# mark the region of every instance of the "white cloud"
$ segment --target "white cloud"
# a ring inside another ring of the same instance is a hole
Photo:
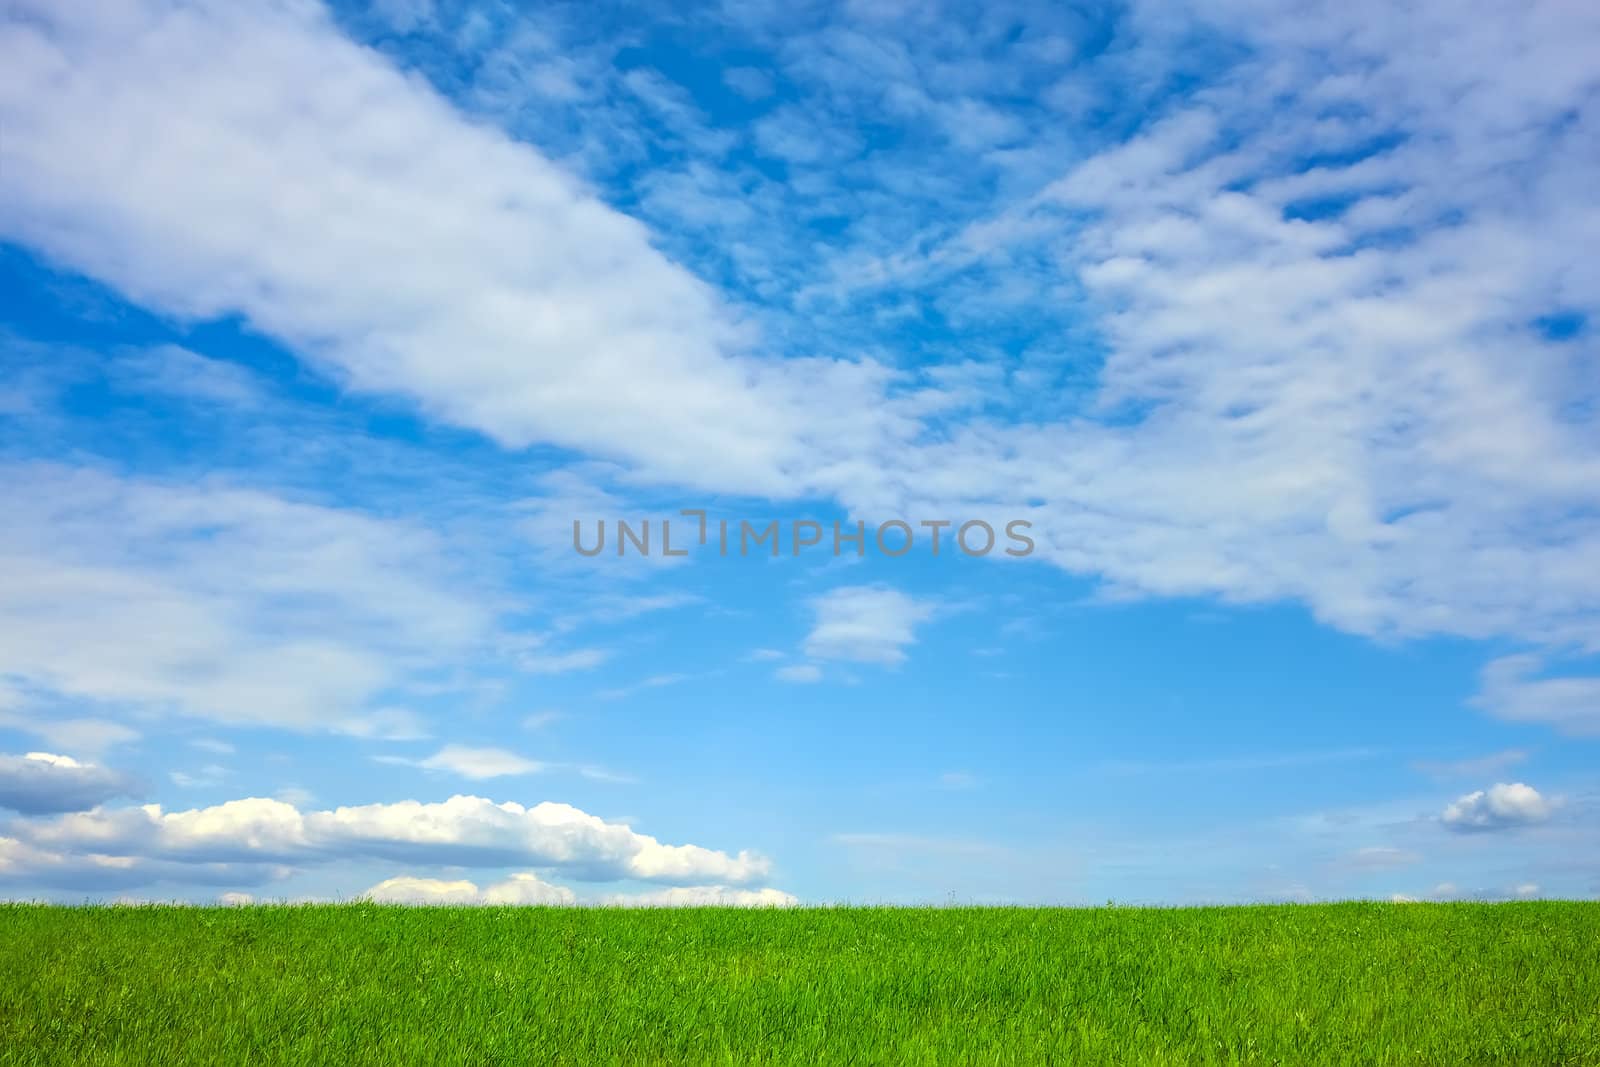
[[[1541,887],[1534,883],[1522,883],[1503,888],[1490,888],[1464,889],[1455,883],[1446,881],[1438,884],[1429,892],[1428,898],[1438,901],[1464,901],[1501,902],[1536,899],[1541,895]]]
[[[876,261],[843,298],[925,297],[964,285],[996,320],[1026,315],[1093,334],[1106,350],[1090,391],[1070,389],[1034,423],[971,421],[906,456],[889,477],[843,486],[844,499],[866,512],[940,514],[994,502],[1034,520],[1040,558],[1105,579],[1112,594],[1304,601],[1323,622],[1360,634],[1502,636],[1600,647],[1599,444],[1584,420],[1600,392],[1579,345],[1546,339],[1531,324],[1555,309],[1600,316],[1600,277],[1590,250],[1600,239],[1600,211],[1586,191],[1599,158],[1591,55],[1600,47],[1600,17],[1557,0],[1511,10],[1491,3],[1313,3],[1136,4],[1128,28],[1130,53],[1168,50],[1193,25],[1245,45],[1243,58],[1197,92],[1167,99],[1138,136],[1081,160],[1035,197],[1004,202],[945,243]],[[1032,370],[1083,379],[1082,361]],[[1079,286],[1086,301],[1062,305],[1058,293]],[[1302,208],[1316,201],[1333,206],[1312,218]],[[1019,404],[1015,385],[992,402]]]
[[[475,780],[558,771],[570,772],[588,780],[613,784],[634,784],[637,780],[634,776],[597,765],[565,762],[553,763],[532,760],[505,749],[489,747],[472,747],[451,744],[429,757],[417,759],[394,755],[378,755],[371,757],[375,762],[393,765],[417,767],[426,770],[448,773]]]
[[[23,464],[0,471],[11,492],[0,526],[0,673],[23,681],[31,692],[76,703],[135,708],[152,715],[181,715],[234,725],[268,725],[370,736],[415,736],[423,732],[412,713],[367,706],[379,693],[404,683],[413,672],[457,660],[486,646],[497,629],[492,599],[458,571],[442,538],[416,525],[215,484],[199,487],[123,478],[85,469]],[[104,744],[130,738],[125,728],[80,718],[72,732],[97,735]],[[31,715],[40,731],[50,729],[48,715]]]
[[[567,903],[572,901],[573,895],[570,889],[545,883],[534,874],[523,872],[514,874],[505,879],[486,888],[484,892],[485,903],[492,905],[519,905]]]
[[[591,670],[603,664],[610,656],[607,650],[596,648],[584,648],[561,652],[528,652],[518,661],[521,669],[532,674],[549,675]]]
[[[109,363],[107,373],[119,388],[142,393],[174,395],[207,404],[236,407],[257,405],[263,398],[262,386],[251,372],[240,366],[208,357],[175,345],[165,345],[124,354]]]
[[[125,775],[97,765],[82,763],[66,756],[31,751],[23,756],[0,755],[0,808],[8,808],[29,815],[84,811],[117,797],[135,795],[138,787]]]
[[[820,682],[822,678],[822,670],[814,664],[792,664],[777,669],[773,674],[776,679],[784,682],[804,684]]]
[[[251,797],[201,809],[165,813],[159,805],[71,814],[49,819],[15,820],[6,830],[31,859],[13,861],[12,880],[22,879],[30,871],[47,880],[53,869],[94,855],[121,864],[131,878],[146,861],[172,866],[312,864],[362,858],[461,866],[506,866],[519,864],[562,871],[574,878],[596,881],[631,879],[672,884],[759,884],[771,868],[767,859],[745,850],[734,855],[693,845],[670,845],[562,804],[547,802],[530,807],[459,795],[439,803],[408,801],[304,812],[283,801]]]
[[[795,906],[799,900],[790,894],[772,888],[742,889],[717,885],[676,887],[639,893],[610,894],[591,899],[579,899],[570,888],[549,884],[531,873],[522,872],[482,888],[467,880],[442,880],[410,876],[389,878],[361,894],[363,898],[383,903],[415,905],[553,905],[566,906],[582,904],[616,907],[778,907]]]
[[[139,739],[140,733],[131,727],[106,719],[86,717],[59,718],[53,715],[12,713],[0,705],[0,725],[39,737],[52,746],[92,755],[97,755]]]
[[[173,771],[169,773],[170,780],[181,788],[212,788],[220,785],[229,773],[227,768],[214,764],[209,764],[192,773],[181,771]]]
[[[678,685],[694,680],[696,676],[679,672],[652,675],[630,685],[607,688],[596,694],[600,699],[611,700],[620,700],[641,692]]]
[[[379,903],[415,905],[469,905],[482,903],[476,884],[467,880],[448,881],[408,876],[398,876],[383,881],[365,891],[361,896]]]
[[[736,354],[747,339],[711,289],[656,251],[644,226],[609,207],[529,145],[460,115],[422,82],[340,35],[321,4],[196,1],[179,10],[156,0],[110,0],[72,5],[26,0],[0,32],[0,120],[7,132],[0,231],[113,285],[141,304],[191,319],[236,312],[356,388],[406,396],[434,415],[483,431],[511,448],[542,441],[623,459],[686,483],[771,489],[802,456],[802,421],[788,392],[797,367],[772,367]],[[827,363],[814,363],[813,379],[836,378]]]
[[[0,885],[30,889],[44,887],[97,892],[160,883],[211,886],[258,885],[288,877],[292,869],[276,863],[188,862],[151,859],[89,849],[66,851],[37,846],[17,837],[0,834]]]
[[[333,726],[333,732],[357,738],[388,741],[406,741],[427,739],[431,734],[426,720],[416,712],[406,708],[385,707],[369,712],[345,718]]]
[[[1109,594],[1306,602],[1322,621],[1359,634],[1501,636],[1600,648],[1593,605],[1600,602],[1600,448],[1582,417],[1598,391],[1581,353],[1530,326],[1553,311],[1600,316],[1592,70],[1600,24],[1590,7],[1562,2],[1301,3],[1135,4],[1114,57],[1142,108],[1169,72],[1158,52],[1193,29],[1239,45],[1242,58],[1195,93],[1166,98],[1136,138],[1083,156],[1053,140],[1019,147],[995,201],[953,196],[937,167],[849,171],[848,190],[823,174],[855,145],[821,115],[774,112],[755,137],[799,167],[804,195],[875,213],[854,266],[834,260],[797,303],[811,317],[863,303],[936,308],[960,329],[1002,318],[1045,335],[1092,336],[1103,365],[1026,366],[934,390],[882,363],[752,359],[754,341],[708,288],[653,249],[645,227],[607,207],[527,144],[463,119],[423,84],[341,37],[318,5],[71,3],[26,0],[1,37],[0,120],[7,132],[0,232],[162,311],[198,319],[234,312],[355,388],[411,397],[425,413],[483,431],[512,447],[543,439],[625,463],[632,478],[726,491],[831,496],[862,515],[998,514],[1033,519],[1041,560],[1104,579]],[[1004,144],[1024,133],[969,83],[940,84],[958,65],[917,61],[921,23],[883,45],[846,30],[798,46],[784,78],[820,80],[847,100],[972,143]],[[630,72],[614,82],[714,157],[728,145],[658,79]],[[1049,99],[1092,106],[1121,89],[1088,63],[1062,74]],[[936,214],[892,213],[914,181]],[[980,400],[1027,419],[973,414]],[[780,276],[772,302],[799,288]],[[1038,54],[1071,54],[1067,37]]]
[[[434,0],[373,0],[372,11],[400,33],[409,33],[432,22],[435,17]]]
[[[473,882],[465,880],[445,881],[419,877],[403,876],[388,879],[364,892],[363,897],[377,902],[416,905],[569,905],[576,902],[575,894],[570,888],[549,884],[531,873],[522,872],[480,890]]]
[[[569,630],[582,625],[598,623],[603,624],[623,622],[647,615],[703,603],[703,598],[688,593],[626,594],[597,594],[591,591],[581,609],[558,619],[556,624],[557,630]]]
[[[1544,670],[1544,658],[1533,653],[1499,657],[1488,664],[1482,674],[1480,690],[1471,702],[1498,718],[1510,721],[1547,724],[1566,734],[1585,736],[1600,735],[1600,677],[1589,676],[1535,677]]]
[[[427,769],[444,771],[477,780],[536,773],[544,769],[544,765],[503,749],[486,747],[479,748],[457,745],[446,745],[433,755],[417,762],[417,766]]]
[[[1468,793],[1447,806],[1441,816],[1442,823],[1449,829],[1465,832],[1502,830],[1542,822],[1549,818],[1551,804],[1533,788],[1523,783],[1508,784],[1500,783],[1489,788]]]
[[[799,107],[786,107],[774,111],[758,120],[754,127],[754,141],[763,154],[794,164],[824,164],[841,162],[855,155],[862,148],[859,139],[853,132],[820,124],[814,115]]]
[[[730,888],[723,886],[685,886],[634,894],[615,894],[601,898],[598,903],[610,906],[631,907],[792,907],[799,903],[798,898],[786,892],[768,887],[754,890]]]
[[[637,784],[638,780],[634,775],[624,772],[615,771],[604,767],[592,765],[578,765],[575,769],[579,776],[591,781],[620,785]]]
[[[739,94],[749,100],[759,100],[771,95],[774,90],[773,78],[767,71],[750,67],[735,67],[724,70],[722,76],[725,84]]]
[[[298,808],[306,808],[315,802],[315,796],[311,791],[298,786],[290,785],[279,789],[274,794],[273,798]]]
[[[905,648],[916,642],[915,627],[934,616],[934,604],[883,586],[855,586],[837,588],[810,601],[816,622],[803,644],[806,655],[818,659],[897,665],[905,660]]]

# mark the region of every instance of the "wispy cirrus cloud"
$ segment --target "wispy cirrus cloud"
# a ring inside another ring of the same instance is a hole
[[[418,717],[377,703],[384,692],[427,668],[490,648],[500,625],[492,591],[464,583],[443,540],[426,527],[219,483],[199,488],[57,465],[8,465],[5,477],[18,495],[0,525],[0,548],[8,562],[8,578],[0,595],[0,672],[27,685],[33,700],[56,699],[241,725],[253,724],[374,736],[419,735]],[[18,720],[23,729],[60,733],[47,716]]]
[[[1539,677],[1546,672],[1546,658],[1537,654],[1526,653],[1500,657],[1490,662],[1482,672],[1480,690],[1471,703],[1506,721],[1542,723],[1567,734],[1586,736],[1600,735],[1600,678],[1593,675],[1567,675]]]
[[[1526,761],[1530,753],[1522,749],[1507,749],[1482,756],[1455,760],[1427,760],[1415,761],[1412,765],[1417,771],[1438,778],[1465,778],[1489,776],[1501,773]]]
[[[427,770],[447,773],[474,780],[483,780],[501,777],[535,774],[547,770],[547,765],[502,748],[468,746],[452,744],[446,745],[430,756],[418,760],[389,755],[373,757],[380,762],[408,765]]]
[[[519,664],[522,669],[532,674],[550,675],[593,670],[606,662],[612,654],[606,648],[572,648],[564,651],[537,649],[526,653],[520,657]]]
[[[777,680],[789,683],[802,684],[809,684],[819,682],[824,678],[821,668],[814,664],[790,664],[777,668],[774,672],[774,676]]]
[[[575,894],[569,888],[548,883],[532,873],[521,873],[482,888],[465,879],[445,880],[413,876],[395,876],[376,884],[360,895],[365,899],[388,904],[461,906],[466,905],[500,906],[509,905],[568,905],[576,902]]]

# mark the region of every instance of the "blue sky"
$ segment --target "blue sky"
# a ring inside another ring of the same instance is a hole
[[[430,901],[1182,903],[1282,899],[1593,896],[1600,892],[1596,741],[1600,734],[1600,378],[1596,358],[1600,17],[1569,4],[1418,3],[851,4],[591,5],[20,0],[0,25],[0,628],[0,896],[54,899],[389,899]],[[571,525],[684,519],[682,509],[784,530],[781,555],[579,556]],[[789,550],[795,521],[916,527],[905,556]],[[933,553],[921,522],[1029,522],[1026,558]]]

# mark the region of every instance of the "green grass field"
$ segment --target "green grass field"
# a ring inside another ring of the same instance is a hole
[[[693,1063],[961,1063],[1600,1064],[1600,904],[1538,902],[1511,904],[1277,906],[1193,909],[809,909],[789,911],[412,908],[354,905],[222,908],[0,906],[0,1063]]]

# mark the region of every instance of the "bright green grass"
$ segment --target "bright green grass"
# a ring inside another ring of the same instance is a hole
[[[0,907],[0,1063],[695,1063],[963,1063],[1600,1064],[1600,904],[1526,903],[1501,905],[1342,905],[1191,909],[823,909],[788,911],[396,908],[367,905],[254,907],[241,909]]]

